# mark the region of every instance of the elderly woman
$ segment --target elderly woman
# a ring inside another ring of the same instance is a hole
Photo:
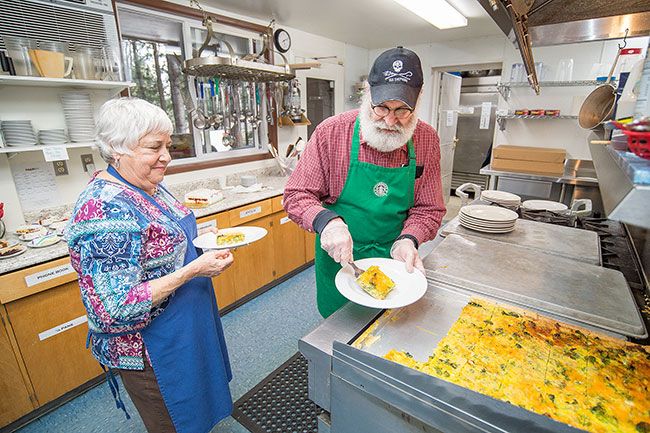
[[[217,423],[232,412],[232,402],[228,384],[232,376],[221,323],[210,277],[218,275],[233,262],[230,251],[198,251],[191,242],[197,235],[197,225],[193,214],[173,197],[161,184],[170,158],[172,123],[163,110],[143,100],[132,98],[108,100],[100,110],[97,128],[100,153],[109,165],[106,171],[98,172],[79,196],[67,233],[71,262],[78,274],[82,299],[87,311],[92,353],[104,367],[120,369],[123,382],[149,432],[208,432]],[[117,382],[109,380],[119,407],[124,407],[114,386]]]

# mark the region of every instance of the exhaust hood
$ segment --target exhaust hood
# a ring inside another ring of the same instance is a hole
[[[650,34],[650,8],[647,0],[489,0],[478,0],[483,7],[510,40],[517,44],[520,49],[531,86],[539,93],[539,89],[532,58],[532,47],[623,38],[628,30],[627,37],[644,36]]]

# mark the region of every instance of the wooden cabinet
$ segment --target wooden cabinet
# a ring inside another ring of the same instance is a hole
[[[216,277],[212,278],[212,280],[219,309],[222,309],[236,301],[237,298],[235,293],[234,276],[230,268],[223,272],[223,273]],[[224,228],[230,226],[229,216],[228,212],[224,212],[217,214],[197,219],[197,225],[200,230],[206,227],[219,227]]]
[[[315,233],[304,231],[305,241],[305,257],[307,262],[311,261],[315,259],[315,251],[316,235]]]
[[[12,331],[5,326],[8,321],[4,307],[0,305],[0,353],[0,396],[0,427],[4,426],[8,424],[33,410],[37,407],[30,398],[30,392],[28,380],[21,367],[23,362],[16,356],[11,343]]]
[[[273,224],[272,231],[274,239],[274,248],[273,257],[275,266],[276,278],[283,276],[303,265],[305,262],[305,241],[304,230],[295,223],[291,221],[285,212],[281,211],[273,214]]]
[[[19,349],[30,377],[38,401],[41,405],[54,399],[96,377],[102,373],[100,366],[85,346],[88,328],[85,319],[86,312],[80,298],[79,287],[75,280],[67,283],[9,303],[5,305]]]

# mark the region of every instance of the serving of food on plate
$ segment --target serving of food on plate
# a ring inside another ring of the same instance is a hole
[[[204,250],[225,249],[234,248],[244,246],[257,241],[265,237],[268,231],[262,227],[250,226],[239,226],[237,227],[218,229],[218,233],[208,232],[203,234],[194,239],[193,243],[196,247]]]
[[[218,246],[226,246],[244,242],[246,237],[244,233],[239,231],[232,231],[234,232],[221,233],[217,233],[217,239],[216,241]]]
[[[18,235],[20,240],[26,241],[30,241],[39,237],[41,237],[47,234],[47,228],[37,224],[32,224],[30,225],[22,225],[16,228],[15,234]]]
[[[357,278],[357,282],[362,289],[370,295],[377,299],[384,300],[396,285],[379,267],[380,266],[372,265]]]
[[[15,245],[6,246],[0,249],[0,258],[4,259],[14,257],[23,253],[27,250],[26,246],[19,244],[13,244]]]
[[[185,206],[192,208],[203,208],[211,205],[223,199],[224,197],[221,191],[205,188],[195,190],[191,191],[185,194],[184,198],[184,202]]]

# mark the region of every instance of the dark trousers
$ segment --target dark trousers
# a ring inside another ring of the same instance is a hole
[[[176,432],[160,391],[153,369],[149,363],[146,356],[144,356],[144,370],[129,370],[121,369],[120,374],[125,388],[130,397],[137,409],[143,421],[148,432],[153,433],[176,433]]]

